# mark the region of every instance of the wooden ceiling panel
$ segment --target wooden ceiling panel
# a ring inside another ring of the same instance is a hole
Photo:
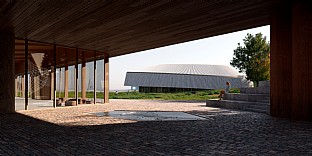
[[[0,4],[0,12],[5,13],[0,16],[0,29],[14,28],[16,38],[61,45],[79,48],[107,52],[110,57],[122,55],[139,51],[208,37],[259,26],[270,24],[270,16],[272,9],[282,2],[281,0],[252,0],[248,1],[234,0],[229,1],[225,0],[217,1],[184,1],[176,0],[144,1],[131,0],[127,1],[99,0],[88,1],[84,0],[68,1],[53,1],[45,0],[29,1],[17,0],[13,1],[7,0]],[[17,41],[16,51],[23,51],[23,41]],[[33,44],[30,48],[34,51],[39,51],[42,45],[37,45]]]

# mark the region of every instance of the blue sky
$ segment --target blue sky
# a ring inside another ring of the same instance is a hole
[[[233,50],[237,48],[237,43],[242,43],[242,41],[248,33],[252,34],[261,33],[267,37],[267,41],[271,40],[270,39],[270,25],[261,27],[245,30],[221,35],[193,41],[152,49],[126,55],[110,58],[110,85],[110,90],[117,90],[130,89],[130,87],[124,86],[125,75],[127,71],[144,69],[144,68],[161,64],[201,64],[222,65],[226,65],[230,67],[230,61],[233,57]]]

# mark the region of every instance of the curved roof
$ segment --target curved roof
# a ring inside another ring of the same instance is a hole
[[[227,66],[223,65],[214,65],[194,64],[162,64],[160,65],[154,66],[138,71],[131,71],[134,72],[155,73],[164,73],[181,74],[200,75],[209,75],[218,76],[235,77],[239,76],[239,73],[235,70]]]
[[[127,72],[125,81],[124,86],[135,86],[158,87],[188,88],[209,89],[217,89],[224,88],[226,81],[230,82],[232,87],[235,88],[249,87],[251,86],[250,82],[242,77],[240,77],[238,72],[231,68],[227,66],[221,65],[213,65],[191,64],[165,64],[151,67],[138,71]]]

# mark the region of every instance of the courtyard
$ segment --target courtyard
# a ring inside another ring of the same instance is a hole
[[[312,155],[312,122],[295,121],[271,117],[265,114],[240,111],[236,111],[206,107],[204,101],[176,101],[154,100],[110,100],[109,104],[84,105],[68,107],[35,109],[26,111],[22,110],[14,114],[10,114],[0,115],[0,155],[296,155]],[[187,121],[183,120],[171,121],[140,121],[117,118],[107,115],[112,111],[144,111],[181,112],[203,118],[203,120],[193,120]],[[100,112],[105,115],[96,115]]]

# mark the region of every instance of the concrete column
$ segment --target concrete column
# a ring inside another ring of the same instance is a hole
[[[61,97],[61,87],[62,75],[62,71],[60,67],[59,69],[59,84],[58,82],[59,88],[58,86],[59,90],[58,88],[58,95],[60,99]]]
[[[75,59],[76,57],[75,68],[75,93],[76,105],[77,107],[79,103],[78,102],[78,97],[79,99],[78,93],[79,95],[78,84],[78,75],[79,77],[78,70],[78,62],[79,52],[77,47],[76,50],[76,54]]]
[[[64,99],[65,101],[68,100],[68,74],[69,76],[68,69],[67,56],[67,52],[66,54],[66,61],[65,65],[64,78]]]
[[[25,75],[22,75],[21,88],[21,97],[25,98]]]
[[[84,53],[82,50],[82,58],[81,73],[81,97],[82,99],[86,99],[86,63]]]
[[[14,37],[15,37],[14,33],[9,31],[1,31],[0,34],[0,86],[0,93],[1,97],[0,106],[0,113],[11,113],[15,112],[15,104],[14,89],[15,67],[15,62],[14,58],[15,50],[15,41]]]
[[[94,104],[96,104],[96,86],[97,82],[96,84],[97,79],[96,66],[96,52],[94,52],[94,63],[93,61],[94,65],[94,70],[93,68],[94,72],[93,78],[94,86],[94,92],[93,90],[94,96],[93,94],[94,98],[93,96]]]
[[[105,54],[104,63],[104,103],[109,103],[109,58],[108,54]]]
[[[299,1],[293,1],[295,2],[284,3],[274,10],[276,12],[272,15],[271,24],[271,89],[270,114],[273,116],[287,118],[298,120],[307,120],[312,121],[312,97],[310,94],[312,91],[312,45],[312,8],[309,2]]]
[[[18,78],[16,76],[15,81],[15,97],[19,96],[18,95]]]
[[[22,83],[23,79],[21,74],[19,77],[19,87],[18,85],[19,89],[19,97],[22,97],[22,93],[23,95],[22,90]]]
[[[57,54],[56,49],[57,51],[56,47],[57,49],[56,45],[53,45],[53,82],[52,80],[53,84],[52,86],[51,84],[51,88],[53,88],[50,90],[54,92],[52,93],[51,91],[51,94],[53,94],[53,105],[55,109],[56,107],[56,82],[57,84],[56,79],[56,69],[57,71],[56,62],[57,64],[56,59],[56,54],[57,56],[56,52]]]
[[[50,87],[49,85],[50,89],[50,100],[54,99],[54,93],[55,95],[54,90],[54,86],[53,88],[54,84],[54,74],[56,73],[52,72],[51,71],[51,76],[50,81],[51,79],[50,83]],[[55,68],[54,70],[56,70]]]

